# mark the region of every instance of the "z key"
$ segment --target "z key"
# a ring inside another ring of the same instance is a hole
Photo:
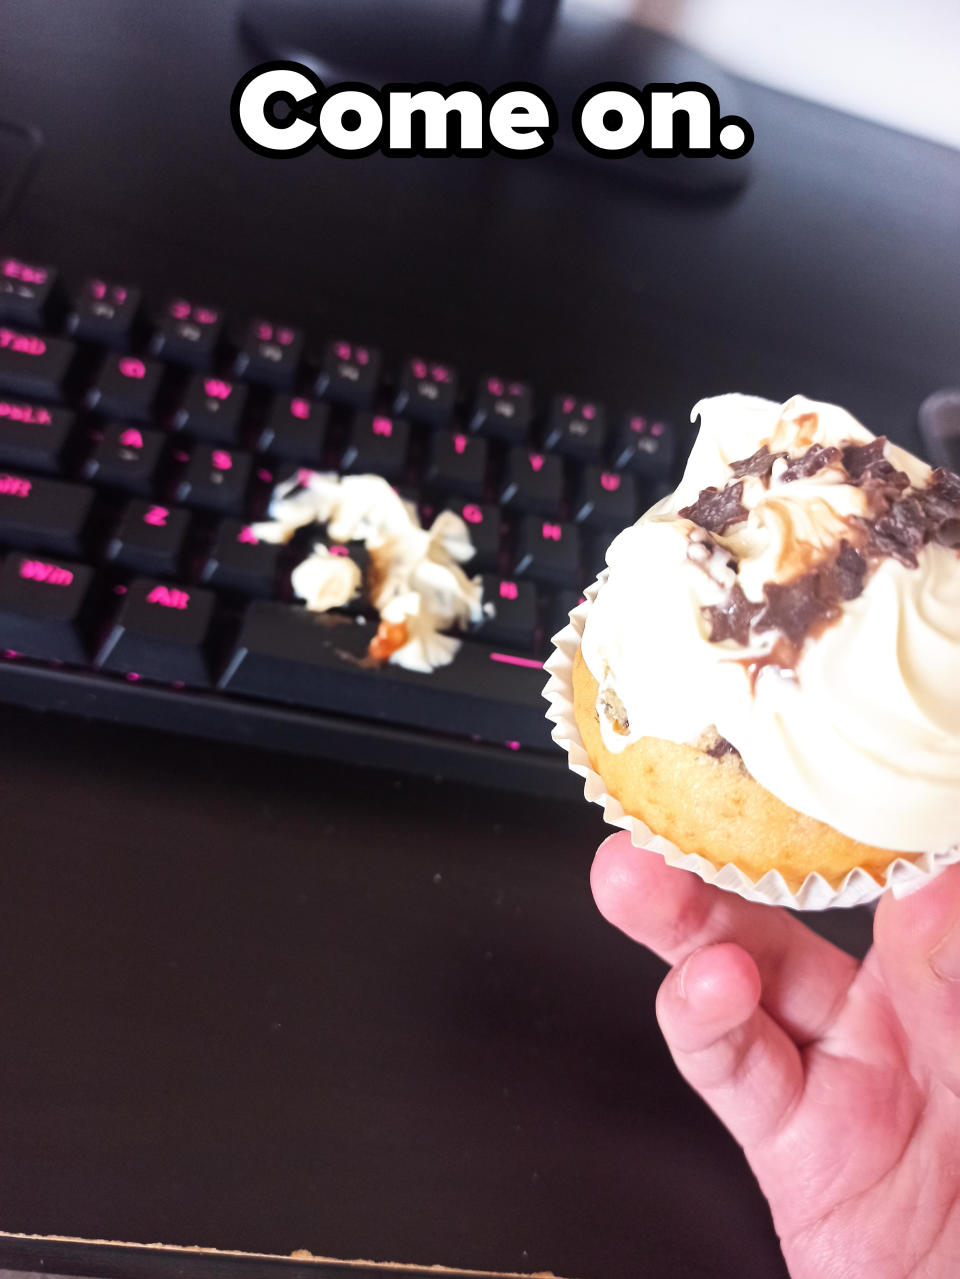
[[[144,574],[167,576],[177,576],[190,519],[188,511],[143,500],[133,500],[127,507],[106,548],[106,557],[119,566]]]

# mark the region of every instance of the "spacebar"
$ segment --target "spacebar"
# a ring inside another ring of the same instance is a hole
[[[375,626],[332,614],[322,614],[261,600],[249,607],[233,654],[219,682],[219,689],[232,693],[342,713],[449,734],[544,749],[552,747],[542,692],[546,680],[540,662],[465,641],[451,664],[424,675],[393,665],[362,665]]]

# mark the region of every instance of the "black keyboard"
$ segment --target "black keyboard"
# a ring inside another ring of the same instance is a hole
[[[214,300],[176,294],[152,309],[135,283],[103,276],[67,283],[53,265],[0,257],[0,699],[15,704],[547,792],[566,791],[567,771],[550,739],[542,692],[549,640],[600,568],[611,536],[674,484],[685,453],[687,434],[646,415],[642,405],[614,407],[567,390],[542,398],[509,367],[467,373],[421,353],[391,355],[349,336],[309,334],[281,318],[227,316]],[[299,468],[381,476],[417,506],[424,526],[450,508],[465,520],[475,549],[465,571],[481,576],[489,617],[464,633],[454,662],[427,675],[363,660],[378,621],[367,609],[311,613],[292,595],[290,574],[309,549],[298,537],[283,546],[260,541],[250,526],[265,519],[274,486]]]

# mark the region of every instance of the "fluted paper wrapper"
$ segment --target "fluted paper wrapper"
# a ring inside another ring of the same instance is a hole
[[[588,611],[608,573],[605,569],[587,590],[583,602],[569,614],[569,624],[553,637],[554,650],[544,666],[550,677],[543,694],[549,705],[545,716],[553,723],[552,738],[567,754],[569,768],[584,779],[584,798],[603,807],[606,822],[629,831],[633,845],[657,851],[669,865],[694,872],[706,882],[759,903],[809,910],[862,905],[877,899],[888,886],[898,898],[918,889],[948,865],[960,859],[960,845],[940,854],[925,854],[914,863],[891,853],[891,862],[882,875],[882,883],[862,867],[851,870],[836,889],[819,873],[810,873],[796,892],[792,891],[779,871],[771,870],[755,881],[732,863],[718,867],[699,855],[685,853],[668,840],[654,834],[642,821],[626,813],[618,800],[607,792],[603,778],[592,769],[574,717],[572,671]]]

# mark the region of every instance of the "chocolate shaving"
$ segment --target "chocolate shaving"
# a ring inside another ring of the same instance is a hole
[[[741,645],[746,645],[749,641],[750,625],[754,618],[762,609],[763,605],[749,600],[738,583],[734,583],[724,604],[704,607],[703,612],[710,626],[709,641],[715,643],[730,639]]]
[[[714,758],[719,759],[731,754],[740,758],[740,753],[733,744],[723,737],[718,735],[713,743],[707,748],[705,753]]]
[[[749,458],[736,461],[731,464],[730,469],[734,477],[741,478],[748,476],[755,476],[766,481],[770,478],[774,462],[779,459],[788,455],[782,452],[772,453],[765,443]]]
[[[840,461],[841,453],[839,449],[831,446],[812,445],[806,452],[791,461],[780,477],[782,482],[790,482],[809,477],[828,466]]]
[[[927,523],[923,507],[916,497],[908,496],[894,503],[886,513],[867,523],[868,531],[867,553],[877,557],[890,556],[909,568],[917,567],[917,553],[924,545]]]
[[[723,534],[729,526],[747,519],[748,512],[742,504],[743,484],[742,480],[721,489],[709,487],[701,491],[695,503],[680,510],[679,515],[690,520],[710,532]]]
[[[857,598],[863,592],[868,566],[866,560],[850,543],[844,540],[840,544],[836,558],[824,565],[818,572],[819,580],[818,592],[822,600],[831,603],[842,600],[847,601]]]
[[[960,546],[960,476],[944,468],[938,468],[933,471],[927,488],[917,495],[923,505],[926,518],[926,535],[928,539],[951,548]]]
[[[843,449],[842,458],[844,467],[852,481],[865,488],[880,486],[901,490],[909,486],[909,478],[904,472],[896,470],[882,454],[888,440],[884,435],[865,445],[849,445]]]
[[[818,572],[805,574],[785,583],[765,583],[764,588],[765,605],[755,624],[757,631],[777,630],[798,648],[814,628],[830,618],[830,613],[838,611],[837,606],[822,599],[818,587]]]

